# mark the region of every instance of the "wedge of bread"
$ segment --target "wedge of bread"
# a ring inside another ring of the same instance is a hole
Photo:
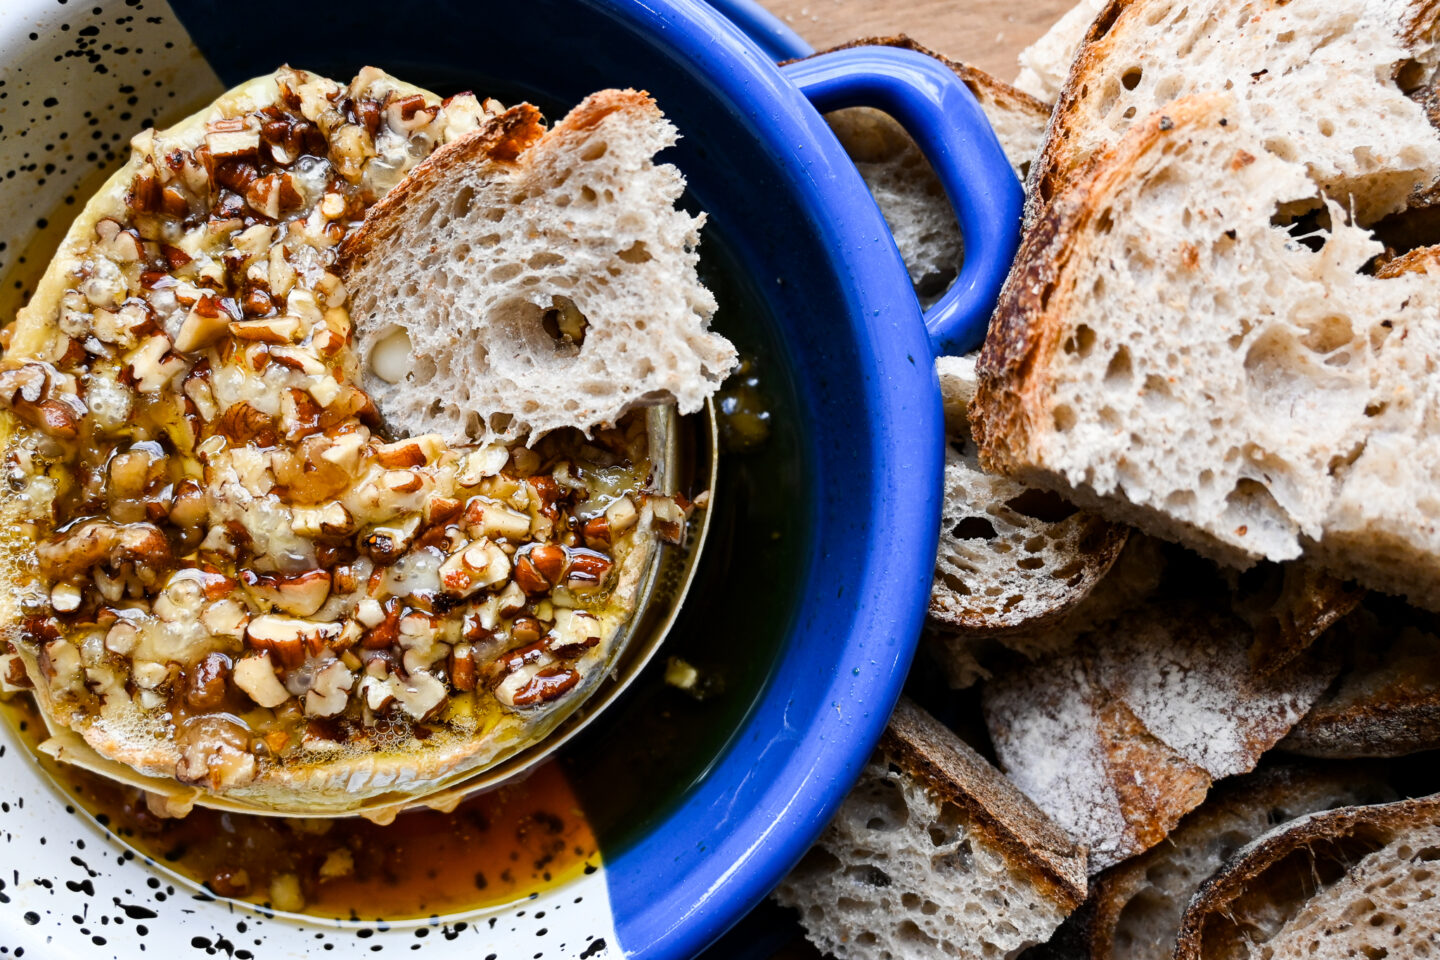
[[[1288,763],[1261,769],[1218,785],[1202,806],[1186,816],[1163,843],[1094,877],[1083,929],[1089,960],[1169,960],[1173,954],[1183,913],[1198,887],[1243,845],[1280,824],[1318,810],[1396,799],[1372,765]]]
[[[1245,0],[1209,0],[1188,4],[1173,0],[1117,0],[1107,4],[1085,33],[1058,100],[1045,147],[1032,172],[1031,210],[1047,204],[1076,173],[1120,140],[1129,128],[1169,102],[1199,92],[1227,93],[1237,101],[1234,109],[1278,157],[1303,165],[1320,189],[1353,211],[1358,222],[1370,223],[1403,207],[1416,187],[1428,187],[1435,179],[1437,144],[1421,107],[1406,96],[1429,78],[1434,66],[1434,8],[1421,0],[1375,0],[1365,3],[1250,3]]]
[[[975,386],[973,357],[941,357],[936,363],[951,441],[947,450],[939,552],[929,611],[930,623],[953,653],[942,658],[953,684],[963,686],[979,674],[966,647],[982,639],[997,639],[1029,656],[1058,648],[1079,632],[1060,625],[1062,619],[1082,624],[1094,619],[1077,611],[1111,570],[1127,541],[1129,529],[1075,509],[1056,496],[981,470],[964,413]],[[1133,587],[1137,578],[1126,577],[1115,581]]]
[[[909,960],[960,956],[1011,957],[1027,946],[1043,942],[1086,895],[1085,854],[1063,831],[954,734],[910,701],[902,699],[869,766],[815,847],[773,893],[778,902],[796,908],[811,940],[823,951],[839,960],[902,958]]]
[[[1427,345],[1440,335],[1434,319],[1440,288],[1428,262],[1394,276],[1369,275],[1365,267],[1383,249],[1297,160],[1289,159],[1231,94],[1207,94],[1172,102],[1136,125],[1120,144],[1056,200],[1025,239],[980,361],[980,386],[971,410],[983,466],[1059,492],[1073,501],[1236,566],[1307,556],[1338,576],[1440,607],[1440,531],[1427,490],[1430,458],[1440,456],[1440,437],[1425,425],[1436,382],[1426,371]],[[1440,140],[1422,118],[1419,132],[1406,125],[1401,157],[1429,156]],[[1391,169],[1408,192],[1430,159]],[[1314,228],[1285,221],[1298,207],[1315,211]]]
[[[683,413],[695,413],[735,365],[735,348],[707,328],[716,304],[696,275],[701,218],[675,208],[685,182],[677,169],[652,159],[679,136],[646,93],[614,89],[590,96],[549,131],[529,104],[509,109],[493,129],[439,148],[367,213],[364,225],[346,237],[340,258],[368,392],[391,428],[400,434],[439,433],[450,443],[530,442],[557,428],[609,425],[637,406],[674,402]]]
[[[1440,948],[1440,899],[1433,894],[1436,863],[1440,858],[1440,795],[1371,806],[1351,806],[1314,814],[1283,824],[1246,846],[1200,887],[1184,913],[1174,956],[1178,960],[1238,960],[1256,956],[1284,960],[1341,957],[1424,957]]]
[[[1000,674],[982,690],[986,721],[1002,768],[1037,804],[1090,848],[1092,871],[1107,867],[1158,844],[1183,815],[1201,804],[1212,781],[1252,770],[1262,755],[1289,732],[1334,676],[1334,665],[1311,658],[1296,661],[1280,678],[1259,676],[1249,661],[1254,632],[1236,615],[1218,608],[1215,597],[1170,596],[1162,593],[1083,639],[1073,652]]]

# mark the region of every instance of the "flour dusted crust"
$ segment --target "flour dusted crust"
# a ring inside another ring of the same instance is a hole
[[[130,160],[80,213],[31,301],[8,330],[0,380],[8,491],[1,505],[0,563],[10,588],[0,600],[5,684],[30,687],[56,735],[52,752],[100,770],[119,763],[139,774],[273,812],[334,813],[424,790],[490,764],[543,737],[606,675],[662,538],[679,539],[687,512],[658,488],[665,474],[650,458],[666,422],[663,415],[639,413],[593,432],[559,431],[532,446],[452,445],[433,435],[385,437],[360,378],[337,251],[377,202],[435,149],[462,142],[514,157],[520,151],[506,135],[517,112],[467,94],[442,100],[367,67],[349,86],[288,68],[242,85],[174,128],[137,135]]]

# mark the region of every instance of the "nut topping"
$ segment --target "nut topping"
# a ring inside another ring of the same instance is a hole
[[[45,342],[0,331],[0,401],[22,424],[7,451],[7,474],[35,548],[33,605],[12,647],[0,641],[0,691],[23,687],[33,677],[80,722],[134,711],[173,733],[176,778],[210,791],[248,784],[284,766],[404,737],[534,724],[535,710],[577,695],[591,669],[603,669],[627,603],[606,590],[617,568],[652,549],[651,520],[683,530],[684,511],[648,487],[651,468],[644,420],[634,415],[586,437],[561,430],[526,446],[451,447],[436,435],[389,437],[362,385],[361,371],[401,384],[417,362],[407,331],[395,329],[367,356],[357,356],[341,247],[378,197],[438,146],[489,121],[504,108],[465,93],[440,104],[425,95],[398,95],[384,74],[367,70],[349,88],[287,69],[276,102],[209,114],[204,125],[137,136],[122,203],[76,243],[76,267],[61,277]],[[587,321],[574,305],[557,297],[550,320],[568,349],[583,341]],[[240,890],[248,881],[227,875],[216,882]]]

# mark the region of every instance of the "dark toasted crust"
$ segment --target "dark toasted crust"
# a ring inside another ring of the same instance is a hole
[[[1388,640],[1356,627],[1343,631],[1351,634],[1353,661],[1330,691],[1315,704],[1282,744],[1283,748],[1302,755],[1331,758],[1396,757],[1440,747],[1440,640],[1426,630],[1390,626],[1394,635]]]
[[[1007,853],[1007,859],[1049,898],[1068,911],[1077,907],[1086,897],[1086,853],[998,771],[971,750],[948,729],[908,699],[901,699],[881,741],[881,751],[905,772],[940,797],[965,810],[976,830]]]
[[[1073,282],[1066,271],[1073,257],[1082,252],[1093,223],[1103,216],[1115,194],[1145,174],[1152,148],[1167,139],[1184,137],[1213,118],[1227,100],[1222,96],[1204,94],[1179,99],[1139,122],[1082,177],[1072,183],[1027,227],[1016,261],[1003,288],[977,366],[979,385],[970,409],[972,431],[980,449],[980,462],[985,469],[1031,482],[1045,480],[1032,454],[1037,439],[1052,429],[1048,373],[1051,361],[1063,338],[1068,303],[1073,295]]]
[[[1245,920],[1251,910],[1264,910],[1269,917],[1294,915],[1314,893],[1318,881],[1337,878],[1362,857],[1384,846],[1408,829],[1440,821],[1440,794],[1383,805],[1346,807],[1299,819],[1273,831],[1243,849],[1201,886],[1184,913],[1174,960],[1218,960],[1249,955]]]
[[[932,57],[950,68],[982,103],[989,102],[1003,104],[1012,109],[1031,113],[1041,123],[1050,115],[1050,108],[1042,101],[970,65],[950,59],[926,47],[904,34],[898,35],[860,38],[799,59],[809,59],[839,50],[871,46],[884,46],[911,50]]]

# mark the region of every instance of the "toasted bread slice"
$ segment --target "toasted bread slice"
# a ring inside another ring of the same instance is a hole
[[[1256,956],[1287,960],[1349,956],[1418,957],[1433,952],[1440,923],[1440,899],[1433,896],[1435,863],[1440,856],[1440,795],[1371,806],[1350,806],[1306,816],[1277,827],[1245,847],[1202,885],[1184,912],[1174,956],[1178,960],[1234,960]]]
[[[1085,851],[981,757],[926,712],[902,698],[874,758],[815,847],[773,893],[779,903],[796,908],[809,937],[822,951],[841,960],[902,957],[918,960],[966,955],[1005,957],[1047,939],[1063,918],[1086,898]]]
[[[1020,790],[1089,850],[1089,869],[1092,874],[1158,844],[1184,815],[1202,802],[1213,778],[1148,732],[1128,707],[1107,692],[1096,678],[1092,658],[1083,650],[1060,655],[998,676],[982,689],[985,718],[1001,768]]]
[[[1306,658],[1279,677],[1262,677],[1250,665],[1251,629],[1239,618],[1218,608],[1215,598],[1173,598],[1162,593],[1083,639],[1073,652],[998,675],[983,691],[985,717],[1003,770],[1043,809],[1090,847],[1092,871],[1102,869],[1147,849],[1162,840],[1184,814],[1201,804],[1212,781],[1252,770],[1263,753],[1284,737],[1334,676],[1334,665]]]
[[[941,357],[936,363],[951,441],[947,449],[939,551],[929,613],[932,626],[960,637],[995,637],[1023,632],[1055,636],[1047,629],[1085,600],[1110,570],[1127,541],[1129,529],[1079,511],[1052,494],[982,471],[964,413],[975,386],[973,357]]]
[[[451,444],[531,441],[556,428],[612,425],[634,408],[675,402],[683,413],[696,413],[736,363],[735,347],[707,328],[716,303],[697,277],[700,218],[675,208],[685,183],[677,168],[651,159],[679,137],[647,93],[612,89],[590,96],[547,132],[533,106],[514,107],[485,129],[442,146],[367,212],[364,224],[346,237],[340,256],[368,392],[391,428],[403,434],[438,432]]]
[[[1168,960],[1173,954],[1182,916],[1196,889],[1240,847],[1279,824],[1314,811],[1394,800],[1395,796],[1372,765],[1289,763],[1270,767],[1219,784],[1202,806],[1186,816],[1163,843],[1093,878],[1085,928],[1087,955],[1093,960]]]
[[[1440,334],[1435,318],[1440,284],[1428,270],[1381,277],[1362,272],[1382,248],[1322,192],[1303,164],[1277,156],[1230,95],[1198,95],[1168,105],[1145,121],[1055,203],[1026,237],[980,361],[980,387],[971,411],[983,466],[1056,491],[1077,503],[1237,566],[1306,556],[1341,578],[1407,596],[1420,606],[1440,606],[1440,532],[1427,491],[1430,457],[1440,458],[1440,438],[1424,425],[1422,412],[1435,388],[1422,359]],[[1329,220],[1306,241],[1273,220],[1312,200]]]

